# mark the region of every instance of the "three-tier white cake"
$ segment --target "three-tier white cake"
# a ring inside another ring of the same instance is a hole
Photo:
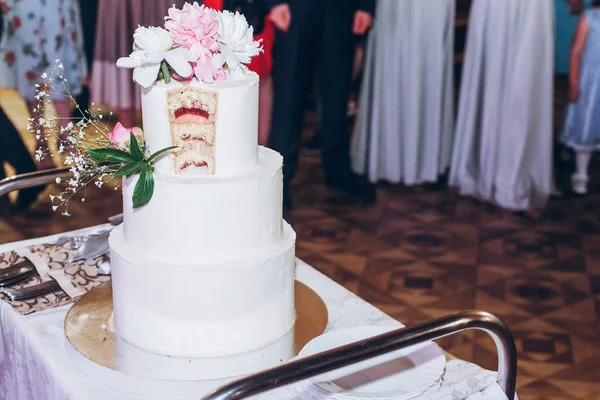
[[[294,303],[295,233],[282,217],[282,156],[257,144],[258,94],[259,77],[239,64],[237,71],[226,65],[224,78],[204,81],[196,75],[186,79],[157,79],[142,89],[144,139],[147,152],[151,153],[169,146],[178,146],[154,163],[154,194],[146,205],[135,208],[132,200],[138,174],[123,181],[124,222],[111,233],[110,240],[115,332],[126,341],[142,349],[159,354],[182,357],[220,357],[251,352],[273,343],[293,329],[295,318]]]

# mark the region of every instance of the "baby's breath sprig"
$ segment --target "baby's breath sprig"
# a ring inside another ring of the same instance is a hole
[[[69,216],[69,201],[78,193],[83,192],[81,201],[85,201],[86,187],[91,184],[101,187],[108,183],[117,190],[123,176],[128,177],[137,173],[141,174],[134,192],[134,206],[138,207],[147,204],[153,193],[153,163],[158,156],[175,147],[163,149],[149,157],[145,156],[145,146],[143,138],[131,134],[131,140],[125,143],[117,143],[110,138],[111,130],[108,125],[112,116],[112,111],[106,120],[92,102],[90,109],[85,110],[81,108],[71,93],[60,60],[56,60],[55,65],[50,75],[45,73],[41,76],[43,83],[36,85],[36,94],[37,104],[34,109],[34,114],[29,120],[28,131],[34,134],[40,145],[35,152],[35,157],[39,162],[46,157],[55,158],[52,145],[65,166],[69,166],[73,177],[65,182],[57,177],[56,184],[64,184],[63,189],[58,195],[50,195],[53,210],[61,210],[63,215]],[[78,117],[62,118],[48,109],[52,97],[64,97],[70,101],[78,112]],[[53,91],[55,86],[60,84],[61,90]]]

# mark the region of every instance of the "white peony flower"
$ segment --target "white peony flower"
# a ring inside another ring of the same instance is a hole
[[[173,43],[170,33],[162,28],[158,27],[138,27],[135,32],[134,37],[134,50],[129,57],[122,57],[117,62],[117,67],[130,68],[134,68],[133,79],[143,87],[146,88],[150,87],[156,80],[160,70],[162,61],[165,60],[175,72],[182,77],[189,77],[192,73],[192,68],[190,62],[197,61],[189,50],[182,48],[173,48]]]
[[[257,56],[262,49],[259,42],[255,41],[253,35],[253,28],[248,25],[245,17],[237,12],[234,14],[228,11],[224,11],[216,13],[219,20],[219,42],[221,54],[230,70],[236,70],[240,63],[245,64],[250,63],[252,57]]]

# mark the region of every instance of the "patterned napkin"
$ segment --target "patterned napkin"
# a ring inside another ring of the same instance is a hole
[[[97,285],[110,280],[110,276],[99,274],[98,271],[106,259],[102,257],[91,260],[86,260],[75,262],[69,262],[77,251],[67,245],[58,247],[53,244],[40,244],[0,254],[0,269],[6,268],[11,265],[22,260],[25,256],[34,264],[39,274],[25,282],[9,287],[16,289],[32,286],[55,278],[62,290],[44,296],[24,301],[11,301],[0,295],[0,299],[12,305],[13,309],[23,315],[68,304]]]

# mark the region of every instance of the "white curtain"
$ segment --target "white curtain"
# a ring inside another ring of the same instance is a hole
[[[435,182],[440,174],[449,166],[453,136],[453,57],[455,5],[453,0],[378,0],[375,23],[369,38],[358,120],[352,146],[352,161],[355,172],[367,175],[370,181],[386,180],[394,183],[403,182],[409,185],[427,182]]]

